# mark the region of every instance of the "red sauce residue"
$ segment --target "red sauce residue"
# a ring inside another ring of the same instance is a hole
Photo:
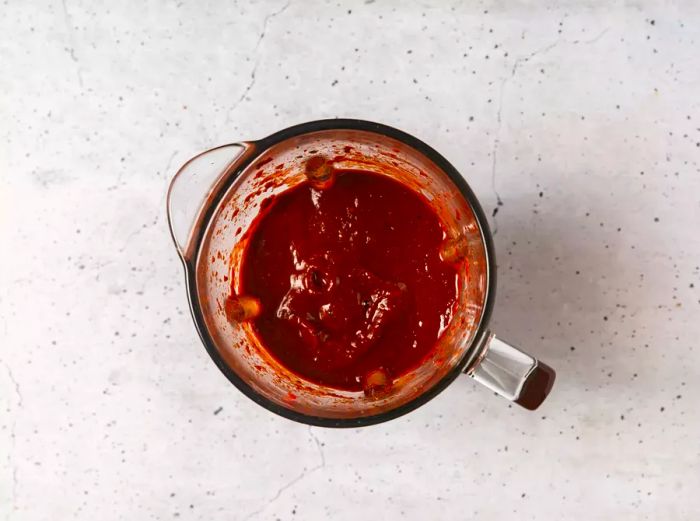
[[[262,345],[286,368],[307,379],[326,386],[355,391],[363,389],[369,374],[380,382],[386,376],[393,379],[417,367],[432,351],[451,319],[457,296],[457,267],[441,261],[439,251],[445,233],[440,219],[424,199],[409,188],[391,178],[367,172],[339,171],[330,187],[318,190],[306,182],[278,195],[258,216],[249,231],[251,238],[242,258],[240,291],[259,300],[263,309],[251,324]]]
[[[275,198],[275,196],[271,196],[266,198],[260,203],[260,210],[263,210],[271,204]]]

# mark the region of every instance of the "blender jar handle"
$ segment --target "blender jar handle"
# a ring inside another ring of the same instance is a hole
[[[192,256],[191,243],[194,232],[201,213],[206,207],[207,201],[212,194],[216,192],[220,183],[224,181],[226,174],[235,170],[235,165],[239,164],[247,157],[254,147],[251,143],[241,142],[221,146],[204,152],[187,161],[178,171],[173,178],[168,189],[167,198],[167,212],[170,231],[179,254],[185,260]]]
[[[481,355],[475,366],[466,372],[477,381],[498,394],[513,402],[529,410],[534,410],[538,408],[550,392],[555,379],[555,371],[547,365],[489,333],[486,338],[486,342]]]

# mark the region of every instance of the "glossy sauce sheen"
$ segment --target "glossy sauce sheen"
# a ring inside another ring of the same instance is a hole
[[[393,379],[417,367],[429,354],[450,321],[457,296],[458,284],[456,267],[440,260],[439,249],[445,235],[441,221],[426,201],[406,186],[388,177],[366,172],[339,171],[331,187],[320,190],[303,183],[275,197],[256,219],[241,268],[242,293],[259,298],[262,313],[252,323],[263,346],[284,366],[302,377],[326,386],[355,391],[364,389],[367,376],[377,370]]]

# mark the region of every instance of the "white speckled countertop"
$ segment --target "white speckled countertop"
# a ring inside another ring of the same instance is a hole
[[[700,169],[700,5],[696,2],[499,1],[467,2],[372,0],[361,2],[110,2],[99,5],[80,0],[4,1],[0,14],[0,226],[3,247],[0,288],[0,518],[15,521],[80,519],[323,520],[393,519],[690,520],[700,518]],[[213,365],[198,340],[187,307],[182,270],[165,225],[164,198],[168,180],[187,157],[216,144],[265,135],[294,123],[333,116],[368,118],[404,129],[436,147],[463,172],[493,220],[500,279],[493,329],[556,367],[559,379],[549,400],[534,414],[510,405],[464,377],[418,411],[386,424],[358,430],[313,429],[272,415],[240,394]]]

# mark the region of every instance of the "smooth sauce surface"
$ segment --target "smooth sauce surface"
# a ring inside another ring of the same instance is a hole
[[[255,221],[241,267],[241,291],[260,300],[261,312],[252,324],[262,344],[285,367],[303,377],[323,385],[353,391],[366,389],[367,376],[378,370],[391,380],[417,367],[430,353],[451,319],[457,298],[458,284],[456,267],[440,259],[440,247],[445,235],[440,219],[423,198],[399,182],[374,173],[354,171],[338,171],[332,186],[321,190],[304,183],[276,196]]]

